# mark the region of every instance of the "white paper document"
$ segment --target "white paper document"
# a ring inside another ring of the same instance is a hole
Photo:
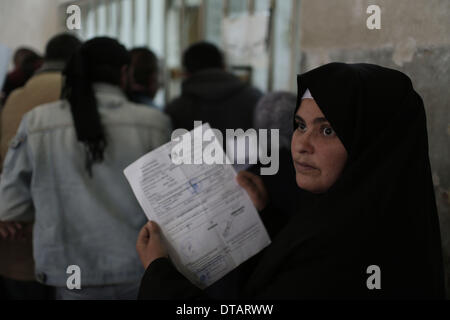
[[[247,194],[236,182],[236,173],[231,164],[187,164],[175,165],[171,159],[172,151],[177,142],[172,141],[144,156],[125,169],[125,174],[142,208],[149,219],[158,223],[162,230],[164,241],[168,249],[170,258],[180,272],[196,285],[203,289],[209,286],[269,245],[270,239],[258,213]],[[216,148],[222,148],[216,138],[192,149],[194,153],[202,152],[209,143],[217,144]],[[205,132],[210,128],[208,124],[195,129]]]

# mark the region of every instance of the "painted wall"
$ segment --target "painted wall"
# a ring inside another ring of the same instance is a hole
[[[0,0],[0,42],[13,50],[21,46],[26,46],[34,49],[43,54],[46,42],[55,34],[64,30],[65,16],[60,14],[58,10],[60,2],[53,0]]]

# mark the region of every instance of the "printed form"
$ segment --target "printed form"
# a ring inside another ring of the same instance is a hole
[[[220,279],[241,264],[259,252],[271,243],[269,236],[257,212],[245,190],[236,183],[236,172],[231,164],[186,164],[176,165],[171,161],[172,149],[177,142],[172,141],[146,155],[125,169],[125,173],[138,201],[149,219],[158,223],[163,233],[163,239],[168,249],[170,258],[179,271],[198,287],[204,289]],[[204,143],[199,147],[193,149],[195,153],[202,152],[206,146]],[[215,143],[217,149],[222,147],[216,138],[206,144]],[[201,129],[205,131],[211,128],[207,124],[193,130]],[[194,135],[193,131],[189,135]]]

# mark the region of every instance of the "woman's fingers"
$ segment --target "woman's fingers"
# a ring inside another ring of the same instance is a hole
[[[154,260],[164,257],[167,257],[167,253],[166,249],[161,240],[161,231],[158,225],[154,222],[149,222],[141,229],[136,246],[139,255],[143,265],[146,269]]]
[[[148,224],[146,224],[141,230],[138,236],[137,244],[136,244],[138,251],[141,249],[146,247],[149,241],[150,235]]]
[[[151,221],[146,225],[148,225],[149,231],[151,235],[160,236],[160,230],[159,226],[156,222],[152,221]]]
[[[257,185],[254,183],[250,177],[242,172],[238,174],[237,179],[238,184],[246,190],[248,194],[253,193],[257,193],[258,191]]]
[[[8,232],[7,230],[1,222],[0,223],[0,236],[4,239],[6,239],[8,236]]]
[[[264,209],[267,205],[268,201],[268,194],[261,178],[249,172],[245,171],[241,171],[237,177],[237,181],[240,186],[245,189],[257,210],[260,211]]]
[[[23,227],[22,227],[21,223],[15,222],[0,222],[0,236],[5,239],[13,239],[20,238],[21,234],[20,233],[20,229],[21,231]]]
[[[243,170],[245,171],[241,171],[238,173],[238,177],[246,178],[247,179],[251,180],[255,178],[259,177],[254,174],[250,172]]]
[[[10,223],[7,223],[7,227],[8,231],[12,238],[14,238],[17,233],[17,231],[14,225]]]

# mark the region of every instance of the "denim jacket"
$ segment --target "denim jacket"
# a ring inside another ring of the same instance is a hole
[[[103,162],[92,166],[93,177],[90,178],[85,168],[85,145],[78,143],[68,102],[63,100],[40,106],[27,113],[23,118],[16,136],[12,141],[5,159],[0,185],[0,221],[35,221],[33,232],[33,250],[37,280],[48,285],[65,287],[69,277],[68,267],[74,265],[81,268],[81,286],[111,285],[138,282],[144,271],[137,254],[135,245],[140,228],[146,223],[147,219],[135,198],[123,172],[128,165],[153,149],[169,141],[171,130],[170,119],[159,111],[128,102],[118,87],[105,84],[95,84],[94,89],[107,143]]]

